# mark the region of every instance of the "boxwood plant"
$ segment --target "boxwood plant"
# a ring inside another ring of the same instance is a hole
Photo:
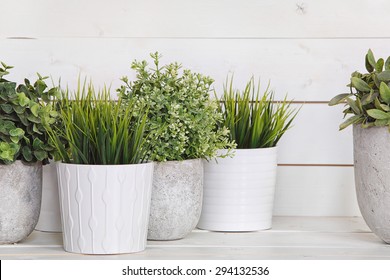
[[[5,77],[13,67],[1,62],[0,71],[0,164],[9,164],[17,160],[21,160],[25,162],[32,162],[41,161],[46,163],[53,149],[49,143],[49,139],[46,128],[56,122],[57,112],[52,108],[51,99],[57,95],[58,89],[55,87],[49,89],[45,82],[46,77],[43,77],[38,74],[38,78],[33,84],[26,78],[23,84],[18,85],[14,82],[5,79]]]
[[[220,100],[220,110],[223,114],[224,118],[224,125],[230,129],[230,139],[237,143],[237,148],[242,149],[275,147],[284,134],[290,127],[298,111],[291,107],[291,101],[287,101],[286,97],[283,101],[278,102],[274,100],[274,92],[269,90],[269,85],[262,94],[260,91],[260,81],[256,87],[253,76],[250,80],[242,92],[233,88],[233,77],[228,77],[224,86],[224,92]]]
[[[187,69],[182,70],[181,64],[173,63],[165,65],[160,65],[160,56],[158,53],[151,54],[154,66],[149,68],[146,61],[135,61],[131,64],[131,68],[136,71],[136,79],[131,81],[126,77],[122,78],[124,85],[117,90],[127,106],[135,106],[135,110],[141,113],[148,107],[148,115],[146,127],[149,142],[154,142],[153,147],[150,151],[150,158],[157,161],[183,160],[201,158],[211,158],[215,156],[218,149],[234,147],[234,144],[228,138],[229,131],[226,127],[217,125],[223,120],[222,114],[218,109],[218,102],[210,98],[210,92],[213,79],[198,73],[193,72]]]
[[[350,93],[343,93],[336,96],[330,100],[329,105],[345,104],[344,117],[348,115],[353,115],[343,122],[340,126],[340,131],[352,124],[360,124],[364,128],[375,126],[389,126],[390,122],[390,57],[387,58],[385,62],[383,58],[376,60],[372,51],[369,49],[365,57],[365,66],[368,73],[361,73],[356,71],[351,74],[350,84],[346,85],[350,88]]]

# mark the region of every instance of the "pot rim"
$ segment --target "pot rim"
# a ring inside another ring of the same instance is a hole
[[[83,164],[65,163],[60,161],[56,161],[53,163],[60,165],[76,166],[89,167],[112,167],[110,168],[118,167],[129,166],[127,167],[144,166],[153,165],[154,163],[153,161],[145,162],[146,163],[130,164],[109,164],[105,165],[101,164]]]

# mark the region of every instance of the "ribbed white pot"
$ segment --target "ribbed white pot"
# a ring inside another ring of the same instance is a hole
[[[203,206],[198,228],[216,231],[252,231],[268,229],[272,227],[272,218],[277,166],[277,147],[272,148],[250,149],[236,149],[235,154],[233,158],[218,158],[217,161],[213,160],[204,163],[204,187]]]
[[[42,199],[41,210],[37,226],[35,228],[36,230],[48,232],[61,232],[62,230],[60,214],[57,173],[55,161],[51,163],[43,166],[42,192]]]
[[[145,249],[150,206],[153,171],[153,163],[149,163],[129,165],[82,165],[57,163],[61,213],[62,217],[64,249],[69,252],[89,254],[111,254],[139,252]]]

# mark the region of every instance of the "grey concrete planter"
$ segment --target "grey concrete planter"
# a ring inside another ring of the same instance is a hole
[[[196,160],[174,161],[164,162],[155,164],[154,173],[152,195],[151,210],[149,222],[148,237],[149,240],[172,240],[184,238],[188,234],[196,227],[200,216],[202,206],[203,184],[203,164],[201,159],[195,159]]]
[[[42,183],[42,163],[29,164],[25,164],[20,161],[17,161],[10,165],[0,165],[0,244],[15,243],[20,241],[27,237],[34,229],[38,221],[41,203]]]
[[[363,129],[358,124],[353,127],[354,148],[355,180],[358,203],[362,216],[371,230],[380,238],[387,243],[390,243],[390,135],[388,127],[374,127]]]

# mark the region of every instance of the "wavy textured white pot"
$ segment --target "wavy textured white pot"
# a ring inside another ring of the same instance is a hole
[[[64,249],[69,252],[89,254],[110,254],[139,252],[145,249],[150,206],[153,169],[153,163],[149,163],[129,165],[82,165],[57,163],[60,195],[60,201],[63,229]]]
[[[148,233],[148,239],[153,240],[172,240],[184,238],[187,235],[195,228],[199,220],[202,205],[203,183],[203,163],[201,159],[191,159],[193,160],[176,161],[172,161],[157,163],[155,165],[152,196],[151,209]]]
[[[250,149],[237,149],[233,158],[219,158],[205,163],[205,174],[203,204],[202,213],[198,224],[198,228],[216,231],[252,231],[268,229],[272,227],[272,217],[277,167],[277,147],[272,148]]]
[[[62,230],[60,214],[57,173],[55,161],[43,166],[42,196],[41,210],[37,226],[35,228],[36,230],[48,232],[61,232]]]
[[[19,160],[9,165],[0,165],[0,244],[11,243],[16,243],[27,237],[34,229],[38,221],[41,203],[42,185],[42,164],[39,162],[32,164],[25,164]]]
[[[358,125],[354,125],[353,129],[354,149],[354,161],[355,181],[358,204],[362,215],[369,228],[380,238],[387,243],[390,243],[390,135],[388,127],[374,127],[363,129]]]

